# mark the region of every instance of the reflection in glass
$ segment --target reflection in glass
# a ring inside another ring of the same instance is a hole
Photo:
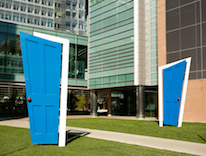
[[[21,74],[23,73],[23,69],[21,53],[20,42],[19,36],[15,35],[5,34],[7,33],[1,33],[0,42],[0,73],[17,73]]]
[[[86,79],[87,79],[87,48],[86,46],[70,44],[70,48],[69,61],[69,78]]]
[[[145,89],[145,117],[156,117],[158,116],[157,111],[158,97],[158,93],[157,88],[153,88],[151,89]]]
[[[121,91],[112,91],[111,94],[111,101],[112,111],[112,115],[116,115],[129,116],[135,116],[136,114],[136,109],[135,94],[134,90],[123,90]]]
[[[0,112],[1,116],[6,116],[10,115],[11,116],[12,114],[17,115],[27,115],[27,109],[25,97],[25,88],[21,88],[5,87],[1,87],[0,90]]]

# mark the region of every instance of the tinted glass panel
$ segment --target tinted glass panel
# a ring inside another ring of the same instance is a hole
[[[181,14],[181,24],[182,28],[184,26],[190,25],[195,23],[195,7],[196,5],[194,4],[192,4],[181,8],[180,10]]]
[[[166,3],[166,9],[168,10],[179,6],[179,0],[167,0]]]
[[[196,40],[195,30],[195,26],[187,28],[181,30],[181,47],[182,49],[191,48],[196,46],[196,42],[195,38]]]
[[[189,75],[189,79],[197,79],[197,73],[190,73]]]
[[[178,53],[172,53],[167,55],[167,62],[170,63],[176,61],[180,59],[180,52],[176,52]]]
[[[166,17],[167,15],[166,19],[167,18],[166,22],[168,23],[166,23],[167,27],[167,31],[174,29],[179,28],[179,9],[178,9],[171,11],[167,12]]]
[[[206,71],[204,71],[203,74],[203,78],[206,78]]]
[[[203,0],[201,1],[202,5],[202,21],[206,21],[206,0]]]
[[[199,47],[197,50],[197,70],[201,70],[202,66],[201,64],[202,62],[201,53],[201,49]]]
[[[202,24],[202,39],[203,45],[206,45],[206,23]]]
[[[197,79],[201,79],[202,77],[202,73],[201,72],[197,72]]]
[[[196,57],[196,49],[192,49],[194,50],[189,50],[181,52],[182,58],[185,58],[192,57],[191,66],[191,71],[195,71],[196,69],[197,64],[196,66],[197,62]]]
[[[180,44],[179,35],[179,31],[174,31],[176,32],[172,32],[167,34],[167,52],[175,51],[180,49]]]
[[[197,25],[196,28],[196,42],[197,46],[200,46],[200,35],[201,37],[200,32],[200,25]]]
[[[180,0],[180,5],[183,5],[194,1],[196,0]]]
[[[203,68],[205,71],[206,67],[206,47],[204,48],[203,49]]]

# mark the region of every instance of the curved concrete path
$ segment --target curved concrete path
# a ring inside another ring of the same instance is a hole
[[[159,149],[172,151],[197,155],[201,155],[206,156],[206,144],[198,143],[183,141],[175,140],[171,139],[167,139],[155,137],[146,136],[138,135],[123,133],[107,131],[100,130],[96,130],[84,128],[71,127],[67,127],[68,132],[72,132],[85,135],[87,137],[112,141],[130,144],[134,145],[138,145],[147,147]],[[16,119],[18,120],[12,120],[0,121],[0,125],[15,127],[25,128],[29,128],[29,121],[27,121]]]

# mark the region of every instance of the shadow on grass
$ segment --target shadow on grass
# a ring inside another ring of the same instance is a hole
[[[66,133],[66,145],[77,139],[81,137],[83,137],[91,133],[87,132],[86,132],[74,130],[68,130]]]
[[[24,147],[17,149],[8,153],[1,155],[4,156],[10,155],[23,150],[27,149],[29,147]]]
[[[203,137],[199,135],[196,135],[200,138],[206,143],[206,139]]]

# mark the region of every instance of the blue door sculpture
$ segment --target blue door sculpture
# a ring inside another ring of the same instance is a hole
[[[176,126],[178,125],[178,121],[180,105],[182,90],[183,83],[185,71],[186,63],[186,61],[183,61],[171,67],[167,68],[163,70],[163,107],[164,117],[163,124],[167,125]]]
[[[59,114],[60,92],[61,56],[61,51],[62,45],[58,43],[53,42],[46,40],[21,32],[20,35],[22,54],[24,71],[26,87],[26,91],[28,111],[30,123],[31,140],[32,144],[58,144],[58,134]]]

